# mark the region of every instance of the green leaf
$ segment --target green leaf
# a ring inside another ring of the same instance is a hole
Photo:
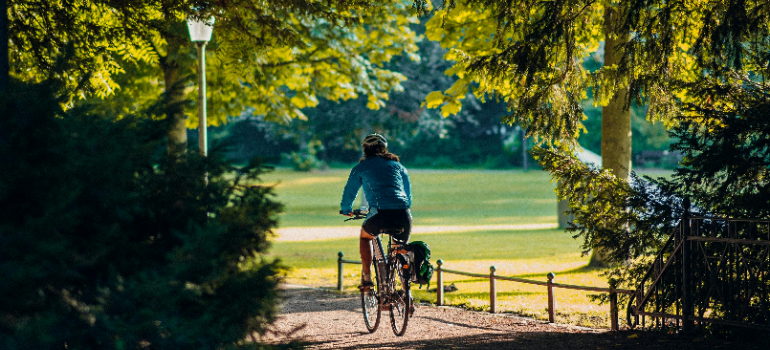
[[[444,96],[442,92],[438,91],[433,91],[426,96],[425,100],[428,108],[436,108],[441,105],[444,101]]]

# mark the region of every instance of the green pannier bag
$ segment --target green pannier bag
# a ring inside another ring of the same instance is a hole
[[[429,245],[422,241],[415,241],[407,244],[407,250],[413,253],[413,263],[411,267],[411,282],[420,284],[420,289],[423,284],[427,284],[429,289],[430,281],[432,277],[434,269],[433,265],[429,261],[431,253]]]

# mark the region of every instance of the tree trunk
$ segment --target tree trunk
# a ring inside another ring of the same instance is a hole
[[[181,81],[179,72],[180,68],[178,63],[168,57],[176,57],[181,47],[180,41],[178,37],[171,35],[166,35],[167,47],[167,55],[161,59],[160,64],[163,71],[166,96],[164,104],[165,105],[166,117],[170,119],[169,128],[167,135],[167,150],[169,155],[176,156],[180,155],[185,152],[187,145],[187,136],[186,117],[183,104],[184,96],[184,86]]]
[[[631,168],[631,147],[632,135],[630,111],[627,107],[628,85],[617,85],[617,90],[607,106],[602,108],[602,138],[601,145],[602,167],[609,170],[619,178],[629,180]],[[604,66],[610,66],[619,63],[623,53],[619,49],[619,45],[628,40],[628,35],[623,33],[613,33],[619,16],[617,9],[605,5],[604,21],[605,42],[604,51]],[[601,249],[595,248],[590,259],[589,266],[606,266],[606,253]]]

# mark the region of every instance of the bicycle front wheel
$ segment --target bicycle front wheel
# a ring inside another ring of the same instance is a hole
[[[391,270],[392,272],[391,284],[394,288],[390,289],[393,293],[390,302],[390,316],[392,329],[395,335],[401,336],[405,333],[410,316],[412,305],[412,299],[410,293],[410,288],[409,271],[403,268],[405,260],[401,255],[394,262]]]
[[[380,320],[381,316],[381,312],[378,304],[378,300],[375,289],[371,287],[371,289],[361,291],[362,306],[365,323],[367,330],[371,333],[375,332],[379,325]]]
[[[361,289],[361,295],[362,307],[364,319],[367,330],[371,333],[375,332],[379,325],[381,315],[381,311],[379,305],[379,299],[377,291],[377,282],[376,267],[372,266],[372,271],[374,274],[373,281],[375,281],[375,285],[369,288]]]

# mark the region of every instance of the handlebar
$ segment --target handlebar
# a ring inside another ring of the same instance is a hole
[[[358,220],[366,218],[366,217],[368,213],[367,211],[363,211],[359,209],[356,209],[351,212],[353,216],[343,221],[347,222],[351,220]],[[340,214],[344,215],[348,215],[347,214],[340,210]]]

